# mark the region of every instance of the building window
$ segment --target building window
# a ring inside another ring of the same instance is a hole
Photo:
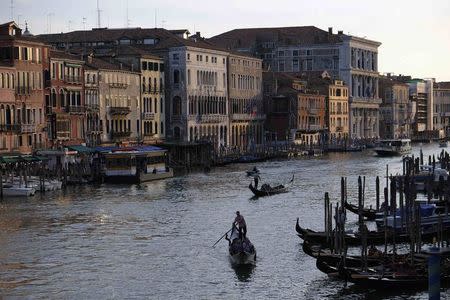
[[[293,50],[293,56],[299,56],[299,51],[297,50]]]
[[[179,60],[179,54],[178,53],[174,53],[172,57],[174,61],[175,60]]]
[[[188,79],[187,77],[188,85],[192,84],[191,83],[191,72],[189,68],[187,71]]]
[[[284,51],[278,51],[278,57],[284,57]]]
[[[173,80],[174,84],[179,84],[180,82],[180,74],[179,70],[174,70]]]
[[[147,63],[148,62],[144,61],[142,63],[142,70],[147,70]]]
[[[190,53],[187,53],[187,60],[190,60]]]
[[[299,61],[298,59],[294,59],[293,62],[293,71],[299,71]]]
[[[286,71],[285,70],[285,62],[283,61],[279,61],[279,70],[277,71],[282,72]]]

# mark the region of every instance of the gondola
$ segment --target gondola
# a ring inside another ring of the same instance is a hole
[[[260,174],[260,170],[258,169],[253,169],[251,170],[247,170],[246,173],[248,177],[253,176],[259,175]]]
[[[331,236],[327,241],[327,237],[325,232],[317,232],[309,229],[305,229],[300,226],[297,217],[296,228],[297,233],[300,238],[313,244],[317,244],[323,247],[329,247],[331,242],[333,238]],[[367,245],[380,245],[385,243],[385,235],[384,231],[369,231],[367,234]],[[361,236],[357,233],[346,233],[344,236],[346,245],[351,246],[361,246]],[[433,238],[437,238],[437,232],[428,232],[421,234],[421,240],[424,242],[432,242]],[[400,243],[409,242],[411,237],[407,234],[395,234],[395,242]],[[387,239],[388,243],[393,241],[393,237],[392,232],[388,232]]]
[[[256,261],[256,250],[255,248],[248,238],[240,238],[238,229],[234,225],[230,233],[229,243],[229,249],[230,259],[233,265],[245,265],[254,264]]]
[[[371,208],[363,208],[361,214],[362,212],[362,216],[371,221],[375,220],[377,216],[377,213],[382,212]],[[359,214],[359,210],[358,206],[351,204],[346,201],[345,201],[344,205],[346,209],[356,214]]]
[[[288,192],[288,186],[286,185],[280,185],[273,187],[267,184],[263,184],[259,190],[251,183],[249,184],[249,188],[253,193],[256,197],[258,197],[269,196],[277,194],[284,193]],[[294,175],[293,174],[291,181],[288,183],[292,183],[294,179]]]

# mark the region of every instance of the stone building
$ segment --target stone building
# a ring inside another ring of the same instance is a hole
[[[412,105],[409,99],[409,86],[405,83],[401,82],[389,77],[381,77],[380,82],[380,95],[382,99],[382,103],[380,106],[380,137],[385,138],[401,138],[410,137],[411,131],[411,126],[413,122]]]
[[[306,78],[308,82],[308,87],[313,90],[317,90],[320,94],[325,96],[326,112],[326,122],[328,141],[331,144],[343,144],[349,137],[349,96],[348,87],[340,80],[333,80],[326,71],[323,71],[318,74],[313,72],[309,74]]]
[[[103,132],[100,115],[99,87],[99,71],[96,67],[85,66],[84,74],[85,92],[86,121],[85,132],[85,140],[87,145],[93,147],[101,144],[101,136]]]
[[[406,82],[409,87],[409,97],[410,101],[415,103],[416,111],[415,118],[413,122],[413,130],[416,134],[422,132],[429,131],[433,131],[433,117],[434,113],[433,110],[434,106],[433,95],[433,83],[429,80],[413,79]]]
[[[44,99],[44,83],[43,79],[44,69],[44,65],[48,58],[48,50],[47,46],[32,37],[27,30],[22,35],[22,31],[13,21],[5,24],[0,25],[0,64],[4,67],[9,67],[8,71],[4,70],[7,83],[9,78],[9,89],[7,84],[5,89],[10,90],[13,85],[15,100],[11,102],[11,91],[3,91],[7,94],[5,97],[6,101],[3,105],[2,116],[1,118],[6,126],[7,144],[6,148],[23,153],[30,153],[35,149],[45,147],[47,138],[46,127]],[[14,76],[11,76],[11,70],[14,70]]]
[[[350,133],[352,138],[374,138],[378,136],[378,111],[381,101],[378,96],[378,48],[381,44],[379,42],[344,34],[341,30],[335,35],[330,27],[328,32],[312,26],[302,27],[261,28],[245,29],[237,29],[221,34],[210,39],[211,42],[225,48],[246,53],[263,59],[264,65],[273,72],[304,73],[319,71],[327,71],[333,79],[341,80],[349,87],[350,115],[349,121],[350,125]]]
[[[59,51],[50,50],[50,79],[51,83],[49,103],[46,103],[46,113],[49,126],[48,136],[49,140],[49,146],[54,147],[74,145],[79,145],[85,141],[85,112],[86,114],[84,84],[84,61],[76,56]]]
[[[308,145],[323,143],[327,132],[325,95],[321,95],[317,90],[308,89],[307,81],[287,74],[268,72],[264,72],[264,97],[266,104],[267,119],[266,126],[270,133],[270,140],[274,140],[273,134],[275,133],[275,140],[284,140],[293,142],[297,144]]]
[[[210,45],[201,41],[174,39],[164,46],[163,51],[168,66],[166,69],[167,101],[166,117],[170,125],[166,132],[172,139],[186,142],[199,141],[209,141],[213,144],[216,151],[229,145],[229,126],[227,84],[227,59],[228,53],[222,50],[218,50]]]
[[[265,115],[263,110],[262,83],[262,60],[242,55],[231,53],[228,58],[228,88],[230,125],[230,145],[245,151],[264,143],[264,127]]]
[[[89,56],[86,64],[89,69],[98,71],[98,86],[99,108],[99,123],[101,135],[101,144],[106,145],[120,144],[125,145],[138,142],[141,131],[140,108],[140,74],[132,71],[130,67],[112,60],[108,61]]]
[[[18,139],[18,135],[20,132],[20,124],[16,121],[14,116],[15,110],[15,80],[16,70],[12,67],[5,66],[0,63],[0,153],[9,153],[17,151],[19,148]]]
[[[153,144],[165,140],[165,84],[164,59],[160,57],[153,55],[150,51],[140,48],[128,46],[122,46],[116,48],[112,51],[116,59],[132,67],[132,70],[140,72],[141,101],[140,105],[141,109],[141,135],[140,139],[147,144]]]
[[[434,94],[433,98],[434,102],[434,123],[433,125],[436,130],[442,130],[448,138],[450,135],[450,82],[438,82],[434,83],[433,94]]]

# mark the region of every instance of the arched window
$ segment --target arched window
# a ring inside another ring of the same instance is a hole
[[[179,70],[174,70],[174,75],[173,80],[174,84],[179,84],[180,82],[180,74]]]
[[[173,99],[172,113],[177,116],[181,115],[181,98],[179,96],[175,96]]]
[[[56,107],[56,91],[53,89],[52,88],[51,95],[51,103],[52,107]]]

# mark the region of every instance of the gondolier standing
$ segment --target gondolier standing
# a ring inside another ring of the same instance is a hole
[[[244,238],[245,240],[247,231],[246,227],[246,223],[244,218],[240,213],[239,211],[236,211],[236,216],[233,224],[238,227],[239,231],[239,235],[240,239]]]

